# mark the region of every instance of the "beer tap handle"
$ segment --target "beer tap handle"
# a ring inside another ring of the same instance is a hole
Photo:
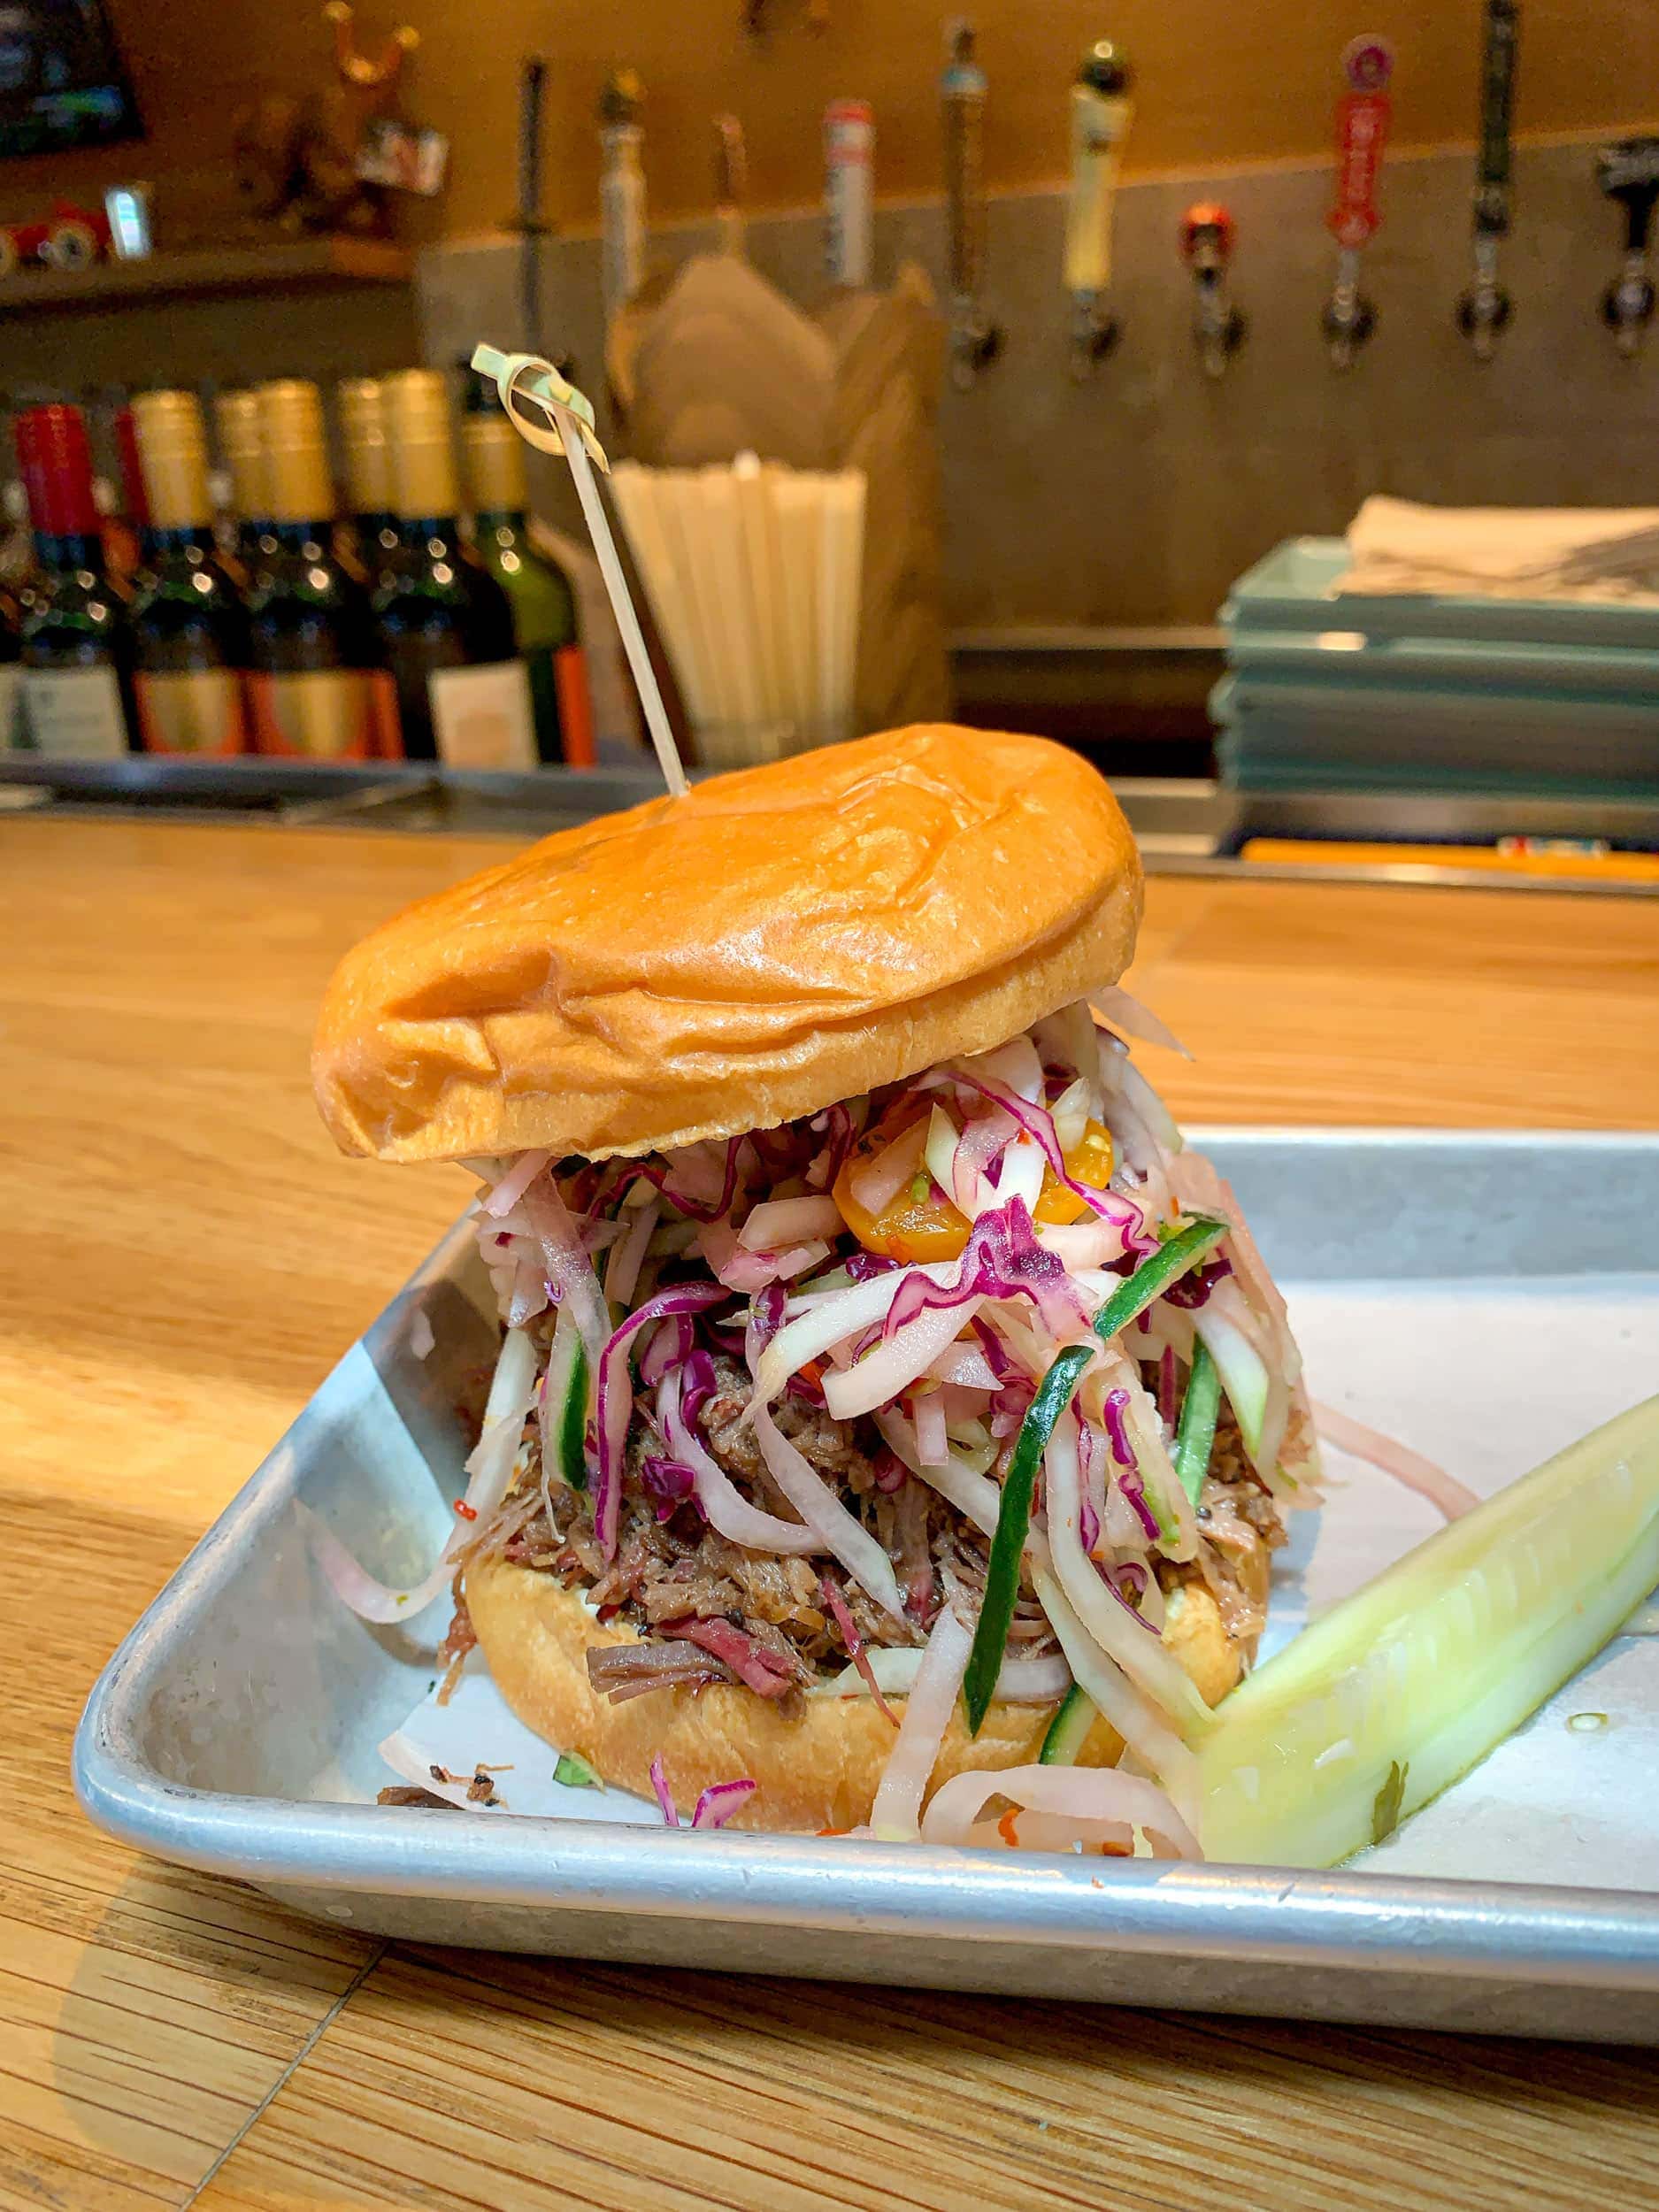
[[[1596,158],[1597,180],[1603,193],[1621,209],[1624,219],[1624,258],[1620,276],[1607,287],[1601,300],[1601,315],[1624,357],[1633,360],[1640,352],[1646,327],[1655,312],[1655,291],[1649,272],[1650,237],[1655,203],[1659,201],[1659,138],[1650,136],[1625,141],[1601,150]]]
[[[946,25],[946,64],[940,87],[945,152],[948,285],[951,313],[950,355],[952,380],[958,389],[966,390],[1002,349],[1002,332],[986,319],[980,301],[984,273],[987,212],[983,180],[983,124],[988,83],[976,59],[974,27],[965,19],[954,19]]]
[[[1360,289],[1360,256],[1380,226],[1376,194],[1391,115],[1390,82],[1394,65],[1393,50],[1384,39],[1365,35],[1352,42],[1343,53],[1342,65],[1348,88],[1337,105],[1335,196],[1325,221],[1339,247],[1334,284],[1322,314],[1322,327],[1333,367],[1346,372],[1371,336],[1378,321],[1374,306]]]
[[[1457,303],[1457,325],[1471,341],[1477,358],[1486,362],[1494,357],[1497,336],[1512,320],[1513,302],[1498,278],[1498,242],[1509,234],[1512,213],[1512,119],[1520,12],[1519,0],[1486,0],[1481,81],[1480,132],[1473,201],[1473,281]]]
[[[1066,222],[1064,280],[1074,304],[1071,370],[1075,380],[1083,380],[1118,340],[1118,324],[1106,308],[1110,278],[1114,204],[1123,144],[1133,114],[1133,72],[1122,50],[1108,39],[1098,40],[1086,55],[1071,90],[1071,188]]]
[[[1228,210],[1218,204],[1200,203],[1189,207],[1182,219],[1180,238],[1182,254],[1193,272],[1195,291],[1194,336],[1206,374],[1217,380],[1225,373],[1228,360],[1244,342],[1247,320],[1228,296],[1228,274],[1235,241],[1234,223]]]

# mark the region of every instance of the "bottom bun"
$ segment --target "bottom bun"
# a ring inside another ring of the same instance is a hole
[[[794,1832],[852,1828],[866,1823],[896,1732],[871,1697],[808,1695],[790,1700],[787,1710],[738,1685],[655,1690],[616,1705],[595,1692],[588,1677],[586,1653],[638,1641],[634,1630],[620,1623],[603,1624],[553,1576],[496,1556],[472,1563],[465,1584],[468,1610],[492,1678],[516,1717],[558,1750],[579,1754],[606,1782],[649,1798],[651,1761],[660,1754],[675,1801],[687,1809],[703,1788],[742,1776],[758,1784],[730,1824],[734,1827]],[[1057,1707],[994,1701],[977,1736],[969,1737],[960,1709],[953,1718],[932,1778],[934,1787],[964,1770],[1000,1769],[1034,1762]],[[1164,1640],[1210,1704],[1240,1678],[1247,1653],[1227,1638],[1216,1601],[1196,1580],[1171,1594]],[[1112,1765],[1123,1748],[1116,1732],[1098,1719],[1079,1755],[1082,1765]]]

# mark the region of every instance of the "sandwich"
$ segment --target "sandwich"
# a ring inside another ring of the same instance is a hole
[[[337,1586],[371,1618],[396,1619],[451,1587],[450,1665],[483,1664],[518,1718],[608,1784],[697,1809],[696,1824],[1095,1849],[1193,1852],[1194,1743],[1254,1656],[1287,1509],[1317,1499],[1317,1448],[1285,1309],[1227,1185],[1183,1139],[1131,1048],[1175,1041],[1121,987],[1142,909],[1140,857],[1108,785],[1075,754],[1032,737],[922,726],[750,768],[558,833],[395,918],[346,956],[326,994],[312,1061],[320,1111],[342,1150],[392,1163],[461,1162],[481,1179],[475,1226],[500,1310],[502,1349],[452,1537],[420,1588],[388,1592],[332,1548]]]

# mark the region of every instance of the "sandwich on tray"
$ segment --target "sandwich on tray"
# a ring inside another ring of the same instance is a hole
[[[1173,1042],[1116,984],[1132,956],[1142,897],[1138,854],[1107,784],[1070,751],[1033,738],[925,726],[775,762],[561,833],[393,919],[349,954],[330,986],[314,1046],[316,1094],[341,1147],[388,1162],[460,1161],[482,1179],[477,1234],[499,1300],[503,1348],[453,1536],[424,1586],[388,1591],[328,1544],[336,1585],[369,1618],[403,1618],[453,1585],[452,1660],[477,1648],[518,1717],[608,1783],[698,1807],[698,1824],[1192,1854],[1196,1740],[1254,1654],[1286,1508],[1316,1502],[1317,1449],[1285,1310],[1226,1185],[1183,1138],[1130,1052],[1130,1039]]]

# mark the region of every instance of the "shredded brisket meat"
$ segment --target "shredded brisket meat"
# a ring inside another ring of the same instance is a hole
[[[822,1594],[819,1563],[748,1551],[708,1527],[692,1499],[663,1517],[638,1479],[640,1460],[666,1452],[642,1401],[631,1434],[617,1551],[607,1562],[595,1539],[591,1498],[556,1482],[543,1489],[534,1427],[519,1485],[478,1540],[478,1548],[557,1577],[599,1614],[637,1629],[641,1641],[590,1651],[587,1662],[593,1687],[617,1702],[661,1688],[741,1683],[765,1698],[783,1699],[849,1663],[849,1642]],[[849,1579],[841,1592],[858,1638],[869,1647],[921,1646],[940,1603],[950,1599],[966,1618],[978,1615],[988,1566],[989,1540],[918,1478],[885,1491],[875,1481],[880,1440],[864,1422],[843,1425],[807,1400],[786,1395],[773,1409],[778,1425],[885,1547],[906,1598],[907,1620],[897,1622]],[[1161,1568],[1168,1587],[1199,1574],[1215,1594],[1230,1635],[1247,1640],[1261,1629],[1262,1609],[1240,1580],[1244,1560],[1286,1540],[1278,1505],[1251,1470],[1235,1421],[1225,1403],[1197,1516],[1202,1538],[1194,1563]],[[740,1420],[749,1386],[744,1368],[724,1354],[716,1358],[717,1389],[698,1418],[709,1451],[749,1498],[782,1518],[796,1517],[772,1482],[750,1428]],[[1019,1655],[1041,1656],[1058,1648],[1028,1578],[1022,1578],[1009,1642]],[[456,1673],[473,1639],[462,1599],[442,1654]],[[1010,1437],[992,1473],[1000,1479],[1012,1450]]]

